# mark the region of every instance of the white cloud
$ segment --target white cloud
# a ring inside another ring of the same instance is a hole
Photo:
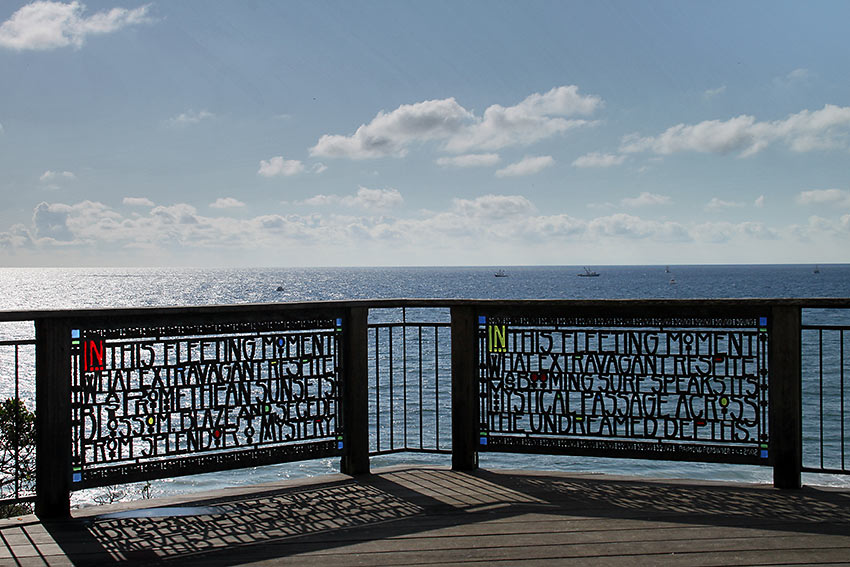
[[[150,4],[133,9],[117,8],[84,16],[85,6],[77,1],[66,3],[50,1],[36,1],[21,7],[7,20],[0,25],[0,46],[16,50],[47,50],[70,46],[81,48],[88,36],[115,32],[127,26],[150,22],[148,15]]]
[[[117,223],[121,216],[102,203],[86,201],[73,205],[68,205],[60,203],[49,204],[45,202],[40,203],[34,210],[32,220],[32,237],[34,241],[60,245],[83,244],[100,240],[102,233],[107,232]]]
[[[43,182],[53,181],[59,179],[65,179],[72,180],[76,178],[75,174],[69,171],[58,172],[47,170],[38,179]]]
[[[626,157],[625,155],[606,154],[595,152],[591,152],[578,158],[572,162],[572,165],[578,167],[610,167],[622,164]]]
[[[799,194],[797,198],[797,202],[802,205],[811,205],[828,204],[840,207],[850,207],[850,191],[838,189],[826,189],[824,190],[816,190],[804,191]]]
[[[716,212],[732,208],[740,208],[745,206],[745,203],[728,201],[722,200],[718,198],[714,197],[706,205],[704,209],[709,212]]]
[[[34,238],[39,239],[49,239],[53,241],[73,241],[74,235],[68,226],[68,218],[71,212],[71,207],[61,204],[49,204],[42,201],[34,210],[32,219],[33,233]]]
[[[518,216],[529,215],[535,211],[533,204],[525,197],[518,195],[497,195],[489,194],[471,200],[455,198],[452,202],[454,212],[468,217],[478,217],[492,220]]]
[[[802,80],[807,79],[810,75],[810,70],[803,68],[797,68],[789,73],[786,77],[791,80]]]
[[[187,112],[181,113],[176,116],[169,119],[168,123],[173,126],[184,126],[198,123],[204,120],[213,119],[215,115],[205,110],[197,112],[193,110],[188,110]]]
[[[197,210],[193,206],[186,204],[177,204],[166,206],[158,206],[151,210],[151,215],[159,219],[166,224],[180,224],[185,225],[198,224]]]
[[[155,203],[148,198],[140,197],[125,197],[122,202],[126,205],[130,206],[149,207],[154,207]]]
[[[567,120],[562,116],[587,116],[603,105],[600,97],[579,94],[577,86],[558,86],[543,94],[534,93],[516,105],[507,108],[496,104],[489,106],[480,118],[450,98],[403,105],[390,112],[380,111],[370,123],[360,125],[352,136],[336,135],[323,135],[309,152],[314,156],[341,157],[359,159],[406,155],[410,144],[441,139],[446,150],[456,153],[464,153],[479,150],[493,150],[509,146],[526,145],[588,123],[580,119]]]
[[[232,197],[226,197],[224,198],[219,198],[214,202],[209,205],[212,208],[222,209],[231,208],[235,208],[244,207],[246,204]]]
[[[671,203],[671,197],[647,192],[642,192],[638,197],[632,198],[625,198],[620,201],[622,206],[631,207],[637,207],[657,205],[666,205]]]
[[[746,239],[767,240],[774,240],[779,238],[779,233],[775,230],[766,226],[762,223],[750,222],[744,222],[736,224],[727,222],[715,222],[711,223],[702,223],[693,227],[690,231],[693,238],[699,242],[716,243],[726,243],[733,240],[742,238]]]
[[[710,99],[725,93],[726,89],[725,85],[712,89],[707,89],[703,94],[706,99]]]
[[[453,98],[402,105],[388,113],[381,110],[370,123],[361,125],[352,136],[334,135],[323,135],[310,151],[312,156],[343,157],[358,159],[405,155],[407,146],[413,142],[445,138],[458,131],[472,115],[456,102]]]
[[[751,132],[755,119],[750,116],[740,116],[726,121],[705,121],[695,125],[680,124],[669,128],[659,136],[642,138],[633,135],[624,137],[620,150],[629,153],[647,151],[651,151],[657,154],[666,155],[683,151],[726,153],[737,150],[751,151],[756,145]]]
[[[295,175],[304,171],[304,166],[302,162],[298,160],[286,160],[281,156],[271,157],[268,161],[262,159],[257,174],[265,177],[284,176],[290,176]]]
[[[822,109],[814,111],[803,110],[782,120],[767,122],[757,122],[753,116],[743,115],[725,121],[711,120],[692,125],[680,124],[669,128],[658,136],[643,137],[632,135],[624,137],[621,146],[621,151],[629,153],[649,151],[661,155],[690,151],[721,154],[740,152],[739,157],[747,157],[755,154],[777,141],[785,142],[792,151],[805,152],[820,149],[847,147],[847,138],[850,131],[850,107],[826,105]]]
[[[690,239],[687,228],[683,225],[675,222],[648,220],[635,216],[622,213],[612,215],[591,220],[588,224],[588,232],[594,237],[611,237],[633,239],[644,239],[648,238],[673,241],[686,241]]]
[[[353,207],[371,210],[379,210],[388,209],[403,205],[403,198],[399,191],[393,188],[385,189],[371,189],[360,186],[356,194],[347,196],[331,195],[317,195],[301,202],[303,204],[315,206],[320,206],[341,205],[347,207]]]
[[[441,166],[445,166],[465,168],[466,167],[477,167],[492,166],[500,162],[500,155],[493,153],[486,153],[484,154],[466,154],[453,157],[444,157],[436,159],[436,163]]]
[[[320,174],[327,170],[328,168],[327,166],[320,162],[318,162],[314,164],[312,168],[312,172],[316,174]]]
[[[495,174],[497,177],[518,176],[534,174],[555,164],[554,159],[550,156],[528,156],[517,162],[509,165],[504,168],[497,170]]]
[[[280,258],[274,255],[282,249],[299,251],[301,261],[324,261],[330,253],[336,261],[368,262],[370,258],[393,258],[391,262],[403,262],[413,257],[439,263],[441,259],[458,259],[447,253],[468,251],[467,262],[492,252],[537,263],[548,257],[561,257],[565,250],[619,250],[621,262],[653,242],[671,246],[655,250],[669,251],[690,243],[729,244],[760,251],[763,241],[781,239],[781,246],[808,238],[812,242],[846,242],[850,224],[850,213],[833,220],[811,217],[807,225],[777,229],[758,222],[710,222],[687,224],[620,213],[580,219],[561,212],[541,214],[530,200],[521,195],[486,195],[469,199],[454,199],[446,210],[420,211],[411,219],[370,211],[357,213],[268,214],[247,218],[222,210],[219,216],[204,216],[189,204],[179,203],[133,211],[124,216],[104,204],[86,201],[77,204],[39,203],[28,226],[16,225],[0,233],[0,249],[8,255],[24,249],[46,254],[67,249],[100,261],[110,251],[118,258],[126,256],[126,249],[156,251],[156,259],[169,260],[183,254],[219,261],[229,255],[250,262],[259,257]],[[365,203],[400,202],[391,190],[362,190],[348,198],[349,205],[359,201],[367,209],[377,208]],[[340,205],[345,197],[329,196],[326,200]]]
[[[754,205],[757,208],[763,208],[765,203],[765,195],[761,195],[755,200]]]
[[[460,130],[447,141],[446,148],[454,152],[464,152],[474,149],[494,150],[509,146],[528,145],[556,134],[588,124],[587,120],[577,119],[566,120],[563,116],[588,116],[604,105],[599,96],[579,94],[577,85],[555,87],[544,94],[534,93],[515,106],[506,107],[496,104],[492,105],[485,110],[482,118],[465,128]]]
[[[76,179],[76,176],[72,172],[68,171],[59,172],[47,170],[38,178],[44,188],[50,190],[59,190],[61,187],[58,181],[67,181]]]
[[[774,84],[779,87],[788,88],[798,85],[806,84],[812,76],[812,74],[808,69],[802,68],[798,68],[793,70],[783,77],[776,77],[774,80]]]

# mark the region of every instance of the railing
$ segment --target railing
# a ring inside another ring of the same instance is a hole
[[[412,315],[427,319],[418,321],[408,319],[409,310],[405,306],[398,309],[373,309],[369,317],[382,321],[369,323],[369,376],[370,456],[377,456],[403,452],[451,454],[451,415],[449,410],[451,377],[450,360],[450,327],[448,309],[413,310]]]
[[[30,410],[33,406],[35,341],[31,339],[0,340],[0,509],[20,504],[35,501],[34,438],[34,417]]]
[[[813,473],[850,474],[847,432],[850,428],[850,405],[847,378],[850,373],[850,364],[845,353],[850,351],[850,325],[830,323],[802,324],[801,350],[804,370],[802,383],[803,395],[803,471]],[[826,312],[833,319],[841,319],[834,313]]]
[[[800,472],[847,473],[846,357],[847,325],[830,321],[801,324],[802,309],[831,309],[849,313],[850,299],[764,300],[592,301],[387,300],[264,305],[3,313],[0,321],[34,321],[37,339],[3,341],[0,348],[12,349],[14,364],[0,361],[0,376],[7,397],[36,403],[36,512],[44,517],[68,515],[68,494],[78,488],[338,455],[343,472],[357,474],[369,471],[369,458],[398,452],[451,453],[453,468],[474,469],[479,452],[493,451],[758,464],[773,467],[775,485],[786,489],[800,486]],[[20,412],[15,410],[11,448],[16,463],[23,463]],[[26,472],[15,479],[9,502],[31,501]],[[35,373],[35,392],[18,379]],[[20,362],[25,349],[35,360]]]

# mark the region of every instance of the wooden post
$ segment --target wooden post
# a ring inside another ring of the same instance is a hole
[[[41,519],[58,519],[70,517],[71,466],[71,384],[70,327],[67,320],[55,319],[44,319],[35,321],[36,349],[36,488],[35,514]]]
[[[457,470],[473,470],[477,468],[478,414],[478,395],[476,369],[477,328],[474,308],[469,306],[451,308],[451,359],[452,381],[452,469]]]
[[[773,307],[769,331],[769,392],[770,450],[774,466],[774,487],[785,489],[796,489],[801,487],[802,448],[801,368],[801,309],[797,307]]]
[[[368,308],[350,308],[343,322],[343,394],[342,398],[345,439],[345,453],[341,460],[341,473],[352,475],[366,474],[370,473],[368,422],[368,334],[367,330]]]

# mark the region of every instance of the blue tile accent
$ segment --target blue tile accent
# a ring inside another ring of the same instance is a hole
[[[481,437],[480,440],[480,445],[487,445],[487,437]]]
[[[482,325],[486,324],[486,316],[479,316],[479,324]]]
[[[74,473],[72,479],[73,477],[73,482],[81,482],[82,478],[81,477],[81,473]]]
[[[336,326],[342,326],[342,320],[341,318],[337,318],[336,321]]]
[[[338,449],[343,449],[344,444],[342,443],[344,442],[340,441],[338,443]]]
[[[768,450],[763,449],[760,454],[761,458],[765,459],[768,458]]]
[[[760,317],[759,320],[759,325],[762,326],[766,326],[767,324],[767,317]]]
[[[71,332],[71,338],[77,339],[80,338],[80,330],[78,329],[72,329]]]

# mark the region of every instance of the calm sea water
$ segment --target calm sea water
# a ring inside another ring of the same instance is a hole
[[[0,269],[0,310],[62,309],[69,308],[222,304],[317,300],[387,298],[587,299],[600,298],[850,297],[850,265],[821,265],[817,274],[811,265],[726,266],[637,266],[591,267],[601,274],[594,278],[576,277],[582,266],[508,267],[221,269],[125,268],[83,269]],[[654,476],[771,482],[771,471],[767,468],[623,460],[553,457],[484,455],[481,464],[488,467],[518,467],[599,472]],[[336,461],[324,460],[158,481],[153,484],[154,496],[209,489],[337,471]],[[0,323],[1,338],[32,336],[32,325]],[[850,479],[820,475],[805,480],[812,483],[849,485]],[[96,492],[75,493],[74,502],[82,506],[103,495]],[[444,457],[404,457],[403,462],[449,463]],[[838,315],[831,313],[806,312],[807,320],[834,320]],[[373,467],[399,462],[397,457],[374,457]],[[496,269],[503,269],[508,277],[493,277]],[[127,497],[135,497],[138,488],[129,486]]]
[[[625,266],[596,268],[599,278],[576,278],[582,267],[503,267],[386,268],[232,269],[115,268],[99,269],[0,269],[0,309],[33,309],[237,303],[372,298],[562,298],[679,298],[756,297],[845,297],[850,295],[850,265],[819,266],[819,274],[813,274],[813,266],[784,265],[774,266],[671,266],[668,273],[663,266]],[[493,278],[495,269],[504,269],[508,277]]]

